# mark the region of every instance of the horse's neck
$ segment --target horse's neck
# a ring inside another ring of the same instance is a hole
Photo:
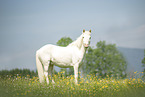
[[[84,46],[83,43],[83,35],[82,35],[78,38],[76,38],[78,39],[67,46],[75,46],[80,50],[81,54],[81,58],[82,60],[85,53],[85,51],[86,51]]]
[[[81,50],[83,43],[82,35],[78,38],[76,39],[78,40],[76,40],[67,46],[74,46],[79,47],[77,48]]]

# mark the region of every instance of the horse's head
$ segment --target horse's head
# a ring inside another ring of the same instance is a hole
[[[87,47],[89,46],[91,37],[90,34],[91,34],[91,30],[87,31],[83,30],[83,36],[82,34],[83,39],[83,43],[84,47],[88,48]]]

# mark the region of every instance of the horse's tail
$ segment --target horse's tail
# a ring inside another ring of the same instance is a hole
[[[37,50],[36,55],[36,63],[38,75],[40,83],[44,82],[44,73],[42,64],[39,58],[39,52]]]

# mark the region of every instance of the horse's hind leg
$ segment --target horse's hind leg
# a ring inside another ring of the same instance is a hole
[[[44,65],[44,73],[46,80],[47,84],[49,84],[48,71],[48,70],[50,66],[50,61],[48,61],[47,64]]]
[[[49,71],[50,76],[51,74],[52,83],[55,83],[52,76],[53,75],[53,71],[54,65],[52,64],[50,64]]]

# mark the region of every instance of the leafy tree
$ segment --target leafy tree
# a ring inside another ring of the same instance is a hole
[[[126,70],[127,64],[123,56],[117,49],[115,45],[116,44],[109,44],[107,45],[105,41],[101,41],[96,44],[96,47],[98,47],[94,49],[90,47],[89,46],[88,51],[86,55],[86,64],[83,69],[84,69],[85,73],[90,73],[88,72],[96,74],[99,76],[100,76],[104,77],[108,75],[108,76],[119,77],[125,77],[126,75]]]
[[[72,41],[73,40],[69,37],[63,37],[59,40],[58,41],[56,44],[59,46],[63,46],[64,47],[71,43]]]
[[[144,51],[144,58],[142,60],[143,67],[145,67],[145,49]]]
[[[144,68],[143,74],[144,73],[143,77],[145,77],[145,49],[144,51],[144,58],[142,60],[142,64],[144,65],[142,65]]]
[[[62,46],[64,47],[68,45],[72,42],[72,39],[70,37],[63,37],[60,40],[58,40],[58,42],[56,43],[58,46]],[[69,68],[69,71],[67,72],[66,68],[61,69],[61,71],[66,72],[63,74],[66,76],[69,74],[69,75],[72,74],[73,68],[71,67]],[[67,73],[69,73],[67,74]]]

